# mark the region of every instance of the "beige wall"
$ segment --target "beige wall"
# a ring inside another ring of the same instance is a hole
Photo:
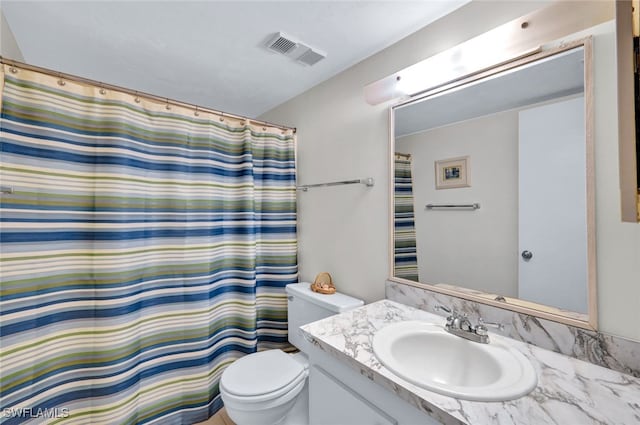
[[[13,34],[9,26],[1,9],[0,10],[0,54],[1,56],[23,62],[24,60],[23,56],[17,44]]]
[[[620,204],[620,193],[617,114],[617,102],[615,85],[602,83],[616,81],[616,71],[611,64],[615,63],[613,24],[608,33],[594,39],[594,50],[596,57],[594,64],[594,95],[600,108],[595,110],[595,144],[596,178],[597,262],[599,325],[603,331],[630,338],[640,341],[640,260],[640,223],[621,223]]]
[[[261,118],[298,127],[298,183],[314,183],[371,176],[376,179],[376,187],[352,186],[313,189],[299,195],[299,242],[301,280],[311,280],[320,271],[331,271],[339,290],[370,302],[384,297],[384,282],[388,274],[388,137],[388,104],[370,106],[364,101],[363,86],[538,8],[540,4],[521,2],[478,2],[474,1],[431,25],[265,114]],[[615,90],[609,91],[600,89],[596,80],[596,94],[600,102],[611,106],[597,109],[595,127],[596,145],[597,235],[600,326],[602,331],[640,340],[640,254],[640,225],[620,222]],[[605,53],[595,67],[595,77],[601,81],[615,81],[614,69],[615,53],[610,51],[613,35],[601,37],[594,42],[594,48]]]

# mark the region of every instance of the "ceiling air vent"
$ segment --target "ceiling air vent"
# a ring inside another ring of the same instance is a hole
[[[268,42],[267,47],[268,49],[281,54],[286,54],[294,48],[295,48],[297,43],[284,35],[283,33],[277,33],[274,38],[273,38]]]
[[[282,32],[278,32],[269,41],[266,46],[271,51],[282,54],[291,58],[299,63],[309,66],[313,65],[326,57],[326,54],[310,47],[289,37]]]
[[[299,62],[309,66],[313,65],[326,57],[326,55],[312,49],[308,49],[308,50],[304,52],[301,56],[296,59]]]

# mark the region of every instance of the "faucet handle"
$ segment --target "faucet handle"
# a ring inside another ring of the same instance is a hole
[[[460,318],[465,317],[466,319],[466,314],[461,315],[454,309],[453,308],[442,305],[436,305],[434,310],[438,310],[443,311],[448,314],[448,315],[446,319],[448,324],[451,324],[456,320]]]
[[[459,313],[453,308],[442,305],[436,305],[434,310],[440,310],[445,312],[451,316],[463,318],[465,318],[468,316],[467,313]]]
[[[442,305],[436,305],[435,308],[436,311],[443,311],[449,315],[446,318],[446,322],[447,326],[451,326],[456,318],[457,317],[457,313],[452,308]]]
[[[501,331],[503,331],[505,328],[504,324],[495,322],[485,322],[483,318],[481,316],[478,321],[478,325],[476,326],[477,330],[478,328],[480,329],[484,328],[485,332],[487,327],[495,328]]]
[[[440,310],[445,312],[449,314],[454,314],[454,311],[450,308],[446,306],[442,305],[436,305],[435,308],[435,310]]]

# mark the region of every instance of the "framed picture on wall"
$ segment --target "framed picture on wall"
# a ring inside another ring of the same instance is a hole
[[[445,189],[466,187],[470,187],[470,180],[469,176],[470,160],[470,156],[465,156],[463,157],[459,157],[435,161],[436,189]]]

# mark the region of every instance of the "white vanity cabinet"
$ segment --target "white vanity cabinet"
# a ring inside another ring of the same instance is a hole
[[[398,422],[356,393],[351,389],[317,366],[312,366],[310,373],[309,397],[315,402],[310,403],[310,425],[343,425],[347,424],[388,425],[397,425]]]
[[[311,425],[440,425],[438,421],[396,395],[391,391],[374,382],[364,374],[358,373],[348,365],[327,354],[316,346],[311,345],[307,352],[310,362],[309,391],[309,421]]]

